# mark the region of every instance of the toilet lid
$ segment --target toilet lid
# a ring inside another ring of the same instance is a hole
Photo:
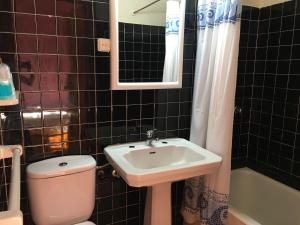
[[[85,221],[85,222],[74,224],[75,225],[96,225],[94,223],[89,221]]]

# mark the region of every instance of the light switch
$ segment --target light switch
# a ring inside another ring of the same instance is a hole
[[[110,52],[110,39],[100,38],[97,41],[98,51],[101,52]]]

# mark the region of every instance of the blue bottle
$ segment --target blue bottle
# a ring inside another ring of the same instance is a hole
[[[17,98],[16,97],[15,94],[15,90],[12,79],[12,75],[9,68],[6,64],[2,63],[0,65],[0,100]]]

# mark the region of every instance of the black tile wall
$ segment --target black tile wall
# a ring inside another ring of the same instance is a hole
[[[300,88],[299,51],[300,12],[297,1],[291,1],[281,4],[279,4],[264,8],[260,10],[248,7],[244,9],[243,15],[239,61],[237,95],[237,103],[242,109],[242,113],[237,115],[235,126],[239,125],[240,133],[236,133],[237,139],[240,143],[234,143],[233,156],[239,162],[239,158],[246,159],[248,166],[284,183],[300,190],[300,134],[300,126],[299,122],[300,114]]]
[[[251,7],[243,6],[241,24],[240,45],[239,50],[238,71],[236,93],[236,97],[235,101],[236,107],[234,121],[233,139],[232,156],[232,164],[233,168],[245,166],[246,164],[248,152],[248,141],[250,121],[250,116],[252,85],[251,79],[253,75],[255,56],[257,29],[259,10]]]
[[[92,154],[99,164],[106,163],[102,148],[109,144],[143,140],[145,130],[154,127],[159,128],[159,137],[171,137],[176,136],[188,138],[190,123],[190,111],[192,96],[194,55],[196,34],[195,29],[195,1],[188,1],[186,18],[183,89],[177,90],[155,90],[109,91],[109,55],[96,52],[96,38],[109,37],[108,8],[108,0],[89,1],[73,0],[7,0],[0,4],[0,57],[11,67],[16,88],[21,90],[21,105],[1,108],[1,131],[0,138],[1,144],[23,144],[25,151],[22,161],[22,209],[24,213],[25,224],[32,224],[28,202],[25,177],[25,169],[28,164],[45,158],[71,154]],[[243,6],[236,101],[237,108],[235,116],[233,146],[233,166],[246,165],[294,187],[299,188],[300,141],[299,120],[299,70],[297,66],[299,57],[300,33],[300,7],[295,7],[295,1],[260,9]],[[109,176],[97,178],[97,192],[95,209],[91,219],[98,224],[142,224],[145,189],[130,188],[120,179],[113,179]],[[0,210],[6,210],[11,160],[2,160],[0,166]],[[181,203],[182,182],[173,185],[173,224],[180,224],[179,208]]]
[[[120,81],[127,82],[161,82],[163,73],[165,52],[165,27],[160,26],[146,25],[135,24],[125,23],[119,23],[119,47],[120,51],[119,56],[119,65]]]
[[[193,79],[195,47],[195,7],[196,1],[188,1],[187,7],[185,37],[183,88],[171,90],[110,91],[109,54],[96,52],[96,38],[109,38],[109,28],[108,15],[109,7],[108,0],[85,1],[81,0],[6,0],[0,3],[0,56],[11,68],[16,89],[20,90],[21,102],[18,106],[0,107],[0,144],[21,144],[25,147],[22,159],[22,198],[21,202],[25,225],[32,224],[27,195],[25,167],[30,163],[47,158],[73,154],[91,154],[99,165],[106,162],[102,149],[110,144],[144,140],[146,130],[155,127],[159,129],[158,137],[179,137],[188,138],[189,134]],[[95,209],[91,219],[98,225],[111,224],[142,224],[145,190],[128,187],[123,180],[110,178],[109,174],[97,178],[97,192]],[[0,160],[0,210],[6,209],[10,176],[10,160]],[[173,187],[173,224],[180,224],[179,208],[181,203],[181,195],[182,183],[175,183]]]

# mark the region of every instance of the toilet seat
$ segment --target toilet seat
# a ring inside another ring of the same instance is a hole
[[[83,222],[75,224],[73,225],[96,225],[94,223],[89,221],[84,221],[86,222]]]

